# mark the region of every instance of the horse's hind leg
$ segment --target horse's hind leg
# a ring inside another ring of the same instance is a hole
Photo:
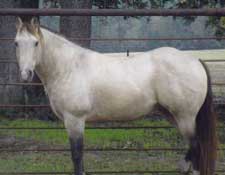
[[[199,155],[199,149],[198,147],[199,145],[195,136],[195,124],[196,126],[195,118],[196,118],[194,114],[186,111],[182,110],[182,112],[176,113],[178,115],[173,114],[168,110],[160,105],[157,105],[156,108],[157,109],[163,113],[165,115],[169,117],[169,119],[173,119],[171,121],[175,120],[175,122],[178,128],[183,136],[189,143],[189,148],[186,154],[184,159],[179,162],[178,166],[181,172],[185,174],[187,174],[191,171],[193,171],[193,175],[199,175],[199,159],[198,161]]]
[[[190,147],[184,159],[183,159],[178,163],[178,167],[182,173],[186,174],[190,172],[193,167],[192,168],[192,164],[195,164],[197,160],[194,159],[195,155],[194,155],[196,151],[194,141],[195,139],[190,139],[190,138],[194,138],[195,132],[195,119],[189,117],[194,115],[184,115],[184,112],[180,113],[180,115],[174,115],[165,108],[160,105],[157,105],[155,108],[161,112],[166,116],[168,116],[168,118],[172,123],[176,123],[177,126],[183,136],[189,141],[190,145]],[[194,140],[192,141],[190,140]]]
[[[190,140],[190,146],[186,154],[184,159],[179,162],[179,166],[180,170],[184,173],[188,173],[192,171],[193,171],[193,175],[199,175],[199,154],[200,154],[198,150],[199,150],[198,147],[197,140],[193,138],[193,139]]]
[[[199,154],[199,149],[198,147],[199,145],[195,136],[195,117],[190,117],[194,115],[190,115],[186,117],[182,116],[178,122],[177,121],[178,127],[181,133],[184,137],[184,138],[188,140],[189,144],[189,148],[186,154],[184,159],[179,162],[179,168],[183,173],[187,173],[191,171],[193,171],[193,175],[199,175]]]
[[[196,137],[194,137],[190,139],[190,147],[187,153],[186,152],[185,160],[186,162],[190,162],[192,165],[193,175],[198,175],[199,173],[199,161],[200,161],[199,159],[200,155],[199,155],[200,153],[199,152],[200,148],[199,150],[199,145],[197,141]]]

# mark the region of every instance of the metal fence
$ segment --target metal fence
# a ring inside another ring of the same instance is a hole
[[[177,9],[173,10],[131,10],[101,9],[103,10],[95,9],[50,9],[46,10],[38,9],[0,9],[0,15],[4,16],[27,15],[31,15],[52,16],[56,15],[63,16],[225,16],[225,9],[185,9],[181,10]],[[225,40],[225,36],[221,37],[191,37],[187,38],[181,37],[173,38],[169,37],[155,38],[123,38],[125,39],[117,38],[71,38],[74,40],[83,40],[108,41],[149,41],[182,40]],[[95,152],[108,151],[112,152],[117,151],[126,151],[130,152],[133,151],[137,152],[154,151],[185,151],[187,148],[177,147],[170,148],[166,147],[154,147],[150,148],[143,149],[135,148],[109,148],[85,149],[86,152]],[[179,172],[175,170],[173,171],[128,171],[86,171],[87,174],[154,174],[175,174]],[[153,129],[170,129],[174,127],[168,126],[112,126],[108,127],[102,126],[96,127],[88,127],[85,129]],[[0,153],[3,152],[67,152],[71,149],[47,149],[43,148],[33,149],[9,149],[1,148]],[[32,131],[37,130],[61,130],[65,127],[0,127],[0,130],[28,130]],[[7,108],[26,108],[30,109],[35,108],[49,108],[49,105],[34,105],[12,104],[0,104],[0,109]],[[0,175],[17,175],[40,174],[72,174],[72,172],[7,172],[1,172],[0,170]],[[11,82],[6,83],[0,83],[1,86],[42,86],[42,83],[31,83]],[[15,60],[11,59],[3,58],[5,59],[0,59],[0,63],[16,64]],[[204,62],[225,62],[225,60],[217,59],[207,60]],[[0,38],[0,42],[9,41],[13,40],[13,38]],[[224,86],[225,83],[220,83],[214,82],[213,85],[220,86]],[[217,173],[221,173],[225,172],[225,168],[224,170],[217,170]],[[225,148],[218,148],[218,150],[224,151]],[[218,127],[218,129],[223,129],[223,127]],[[217,104],[224,105],[218,102]]]
[[[62,16],[224,16],[225,14],[225,9],[223,8],[204,8],[202,9],[141,9],[137,10],[125,9],[1,9],[0,14],[0,15],[5,16],[26,15],[34,16],[38,15],[43,16],[57,16],[55,15]]]

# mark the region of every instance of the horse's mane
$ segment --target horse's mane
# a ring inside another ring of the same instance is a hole
[[[40,27],[49,31],[59,36],[65,38],[63,39],[69,40],[65,37],[67,36],[65,36],[61,33],[57,31],[47,27],[43,25],[40,25]]]
[[[78,44],[80,43],[77,43],[72,40],[68,38],[64,35],[61,33],[57,31],[42,25],[40,25],[40,28],[42,28],[56,35],[62,39],[67,41],[68,42],[69,42],[74,45],[76,45],[76,46],[81,48],[84,49],[91,51],[90,49],[86,48],[83,47]]]

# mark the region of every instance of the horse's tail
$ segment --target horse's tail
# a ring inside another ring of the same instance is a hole
[[[196,137],[198,141],[199,145],[198,148],[199,154],[199,165],[200,175],[213,175],[215,170],[216,154],[217,146],[216,125],[216,116],[213,109],[211,82],[211,81],[208,69],[206,65],[201,61],[202,64],[205,69],[207,76],[207,88],[208,86],[206,97],[204,102],[199,111],[197,115],[196,122]]]

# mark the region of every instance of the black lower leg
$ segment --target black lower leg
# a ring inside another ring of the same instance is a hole
[[[70,138],[71,150],[72,156],[72,160],[74,165],[75,175],[82,175],[83,173],[83,136],[81,136],[77,138]]]
[[[186,162],[191,161],[193,160],[191,160],[192,158],[192,149],[191,146],[188,150],[188,151],[185,156],[185,160]]]
[[[199,145],[196,139],[194,138],[192,139],[191,139],[190,143],[190,147],[185,157],[186,162],[187,161],[191,161],[192,163],[193,170],[199,171],[199,163],[200,159],[199,161],[200,156],[199,149]]]

